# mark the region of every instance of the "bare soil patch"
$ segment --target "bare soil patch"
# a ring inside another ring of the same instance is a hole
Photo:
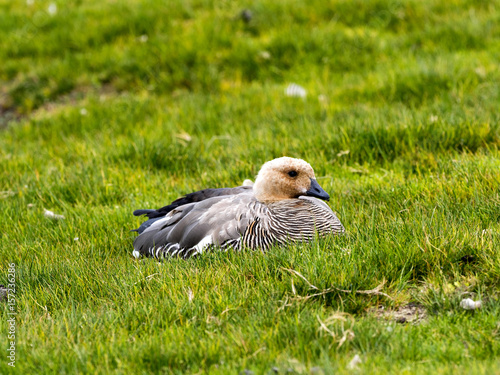
[[[383,305],[376,308],[370,309],[370,312],[374,314],[377,318],[381,319],[394,321],[402,324],[407,323],[418,324],[426,320],[427,316],[427,312],[423,306],[415,303],[409,303],[409,304],[401,306],[396,309],[386,309]]]

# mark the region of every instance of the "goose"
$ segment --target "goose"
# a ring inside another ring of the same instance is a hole
[[[343,233],[345,229],[336,215],[324,201],[329,201],[329,196],[318,183],[311,165],[302,159],[283,157],[266,162],[261,168],[253,185],[247,181],[242,187],[207,189],[188,194],[159,209],[142,209],[134,211],[135,217],[144,215],[148,218],[135,231],[139,234],[134,241],[133,255],[137,258],[142,256],[158,258],[175,257],[188,258],[216,248],[224,250],[231,248],[238,251],[247,248],[264,252],[272,246],[312,240],[317,232],[320,236]]]

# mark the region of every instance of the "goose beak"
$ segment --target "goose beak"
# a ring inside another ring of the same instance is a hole
[[[311,196],[324,200],[329,201],[329,196],[321,187],[315,179],[310,179],[311,181],[311,185],[309,189],[306,193],[307,196]]]

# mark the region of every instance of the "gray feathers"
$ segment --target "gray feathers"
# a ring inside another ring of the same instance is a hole
[[[284,200],[268,204],[260,203],[255,197],[250,186],[243,189],[211,189],[209,194],[198,192],[190,196],[205,197],[193,202],[178,206],[168,211],[164,216],[151,219],[142,224],[139,230],[139,234],[134,243],[134,249],[142,255],[159,258],[167,256],[179,256],[186,258],[201,253],[208,248],[218,247],[225,250],[230,247],[239,250],[244,247],[265,250],[275,244],[284,244],[290,241],[304,241],[311,240],[316,232],[322,235],[344,232],[344,228],[337,217],[325,203],[315,198],[305,197]]]
[[[134,216],[139,216],[146,215],[150,219],[164,216],[171,211],[176,208],[189,203],[198,202],[205,200],[209,198],[220,196],[232,195],[244,193],[253,188],[250,186],[239,186],[241,187],[230,188],[206,189],[188,194],[176,200],[170,204],[161,208],[157,210],[149,209],[143,209],[134,211]]]

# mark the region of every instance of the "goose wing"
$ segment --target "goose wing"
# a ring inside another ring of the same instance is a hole
[[[188,194],[182,197],[177,199],[170,204],[159,209],[143,209],[135,210],[133,214],[136,216],[146,215],[150,219],[162,217],[178,207],[191,203],[198,202],[211,198],[216,197],[233,195],[244,194],[252,192],[252,186],[241,186],[233,188],[224,188],[206,189]]]
[[[210,197],[197,202],[184,204],[170,210],[164,217],[154,218],[148,221],[153,221],[148,227],[144,228],[134,242],[134,248],[139,254],[158,257],[168,255],[178,255],[186,258],[201,252],[208,246],[233,247],[237,248],[241,246],[240,241],[248,226],[264,209],[262,204],[256,200],[250,190],[246,189],[248,194],[239,193],[235,194]]]

